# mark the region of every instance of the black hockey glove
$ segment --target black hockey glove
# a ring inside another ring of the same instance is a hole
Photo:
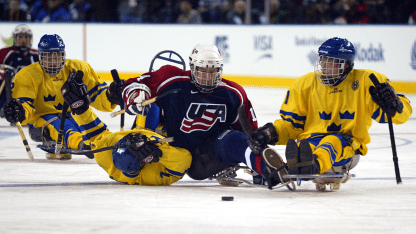
[[[11,123],[16,123],[17,121],[22,122],[25,120],[25,111],[21,103],[15,99],[12,99],[11,101],[4,106],[4,112],[6,120]]]
[[[395,91],[392,86],[391,86],[387,83],[382,83],[376,87],[372,86],[370,86],[369,91],[372,97],[372,99],[376,104],[380,106],[381,109],[392,116],[396,115],[396,112],[401,113],[402,113],[403,109],[403,104],[399,97],[397,95]]]
[[[259,128],[254,131],[253,132],[251,136],[249,136],[248,143],[249,146],[254,153],[259,154],[267,147],[267,144],[275,144],[278,140],[278,135],[275,128],[272,123],[268,123],[262,127]]]
[[[64,84],[61,90],[61,92],[65,101],[70,107],[73,114],[77,114],[79,115],[85,112],[89,107],[91,100],[88,94],[87,88],[82,79],[84,74],[79,69],[75,74],[75,70],[73,70],[68,77],[67,81]]]
[[[121,105],[125,103],[124,102],[122,98],[123,85],[124,87],[125,80],[121,79],[119,83],[113,82],[110,85],[107,90],[106,94],[109,101],[113,104]]]
[[[128,145],[128,150],[136,157],[141,160],[142,167],[145,163],[158,162],[160,157],[162,156],[162,151],[154,144],[148,141],[146,136],[139,133],[133,135],[133,134],[126,136],[126,142],[129,146]]]

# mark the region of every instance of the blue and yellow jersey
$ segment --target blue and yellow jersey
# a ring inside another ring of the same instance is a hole
[[[109,112],[113,110],[116,106],[115,104],[111,104],[107,97],[106,92],[108,86],[95,72],[88,63],[79,60],[67,59],[65,66],[58,75],[50,75],[46,73],[38,62],[25,67],[16,74],[14,79],[12,93],[13,98],[17,99],[22,103],[25,110],[25,121],[21,124],[31,124],[37,127],[43,127],[36,124],[36,120],[41,116],[48,114],[58,114],[62,112],[64,100],[60,90],[66,81],[70,73],[73,69],[78,70],[82,70],[84,73],[83,81],[86,85],[92,102],[91,105],[95,108],[102,111]]]
[[[181,179],[190,167],[192,158],[189,151],[181,148],[170,146],[168,142],[163,144],[157,144],[162,151],[163,155],[159,158],[159,162],[156,162],[145,164],[139,175],[132,176],[119,170],[114,166],[112,158],[112,150],[95,153],[95,159],[99,165],[108,173],[111,178],[117,181],[130,184],[149,185],[169,185]],[[137,129],[113,133],[108,130],[106,126],[96,115],[90,107],[89,110],[80,115],[73,115],[76,122],[84,127],[83,136],[86,144],[90,144],[94,150],[116,145],[118,141],[128,134],[133,133],[140,133],[147,136],[150,140],[159,139],[163,139],[164,137],[152,131],[141,129],[142,130]]]
[[[367,153],[368,149],[366,145],[370,142],[370,136],[368,130],[371,127],[373,119],[380,123],[387,123],[387,117],[377,104],[373,102],[369,90],[370,86],[374,86],[369,76],[373,72],[380,82],[380,83],[389,82],[386,76],[375,71],[359,69],[353,69],[344,80],[338,86],[329,86],[321,84],[319,80],[313,72],[307,74],[297,79],[289,89],[282,105],[280,113],[281,119],[276,120],[274,124],[279,134],[279,141],[275,144],[286,144],[289,139],[295,139],[299,140],[307,138],[318,133],[343,133],[353,137],[352,147],[363,155]],[[404,106],[402,114],[397,113],[392,119],[393,123],[398,124],[404,123],[410,118],[412,111],[409,101],[404,95],[398,94]]]

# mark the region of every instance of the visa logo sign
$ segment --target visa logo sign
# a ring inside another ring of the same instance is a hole
[[[273,59],[273,54],[272,56],[273,48],[273,37],[271,36],[266,36],[262,35],[260,36],[255,36],[254,39],[254,50],[256,51],[260,51],[260,53],[255,62],[258,62],[263,59]]]
[[[255,36],[254,39],[254,49],[257,50],[265,51],[266,50],[272,50],[273,45],[272,44],[273,40],[272,36]]]

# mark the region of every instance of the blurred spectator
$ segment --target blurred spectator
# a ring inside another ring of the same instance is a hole
[[[92,22],[96,21],[95,18],[94,10],[91,4],[88,2],[84,0],[73,0],[73,1],[69,6],[69,10],[71,17],[72,21],[77,22]]]
[[[246,7],[245,2],[241,0],[237,0],[236,2],[235,0],[232,10],[228,11],[226,18],[226,23],[231,24],[244,24],[245,15]]]
[[[226,17],[226,23],[231,24],[247,24],[246,19],[245,21],[246,6],[246,2],[242,0],[238,0],[234,2],[234,4],[232,10],[228,11]],[[260,23],[259,18],[260,20],[260,12],[255,8],[254,7],[251,11],[251,22],[252,24],[256,24]]]
[[[183,0],[181,1],[180,2],[180,9],[181,13],[177,19],[177,22],[180,23],[202,23],[202,18],[199,12],[191,7],[193,6],[189,0]]]
[[[200,0],[198,4],[198,10],[200,13],[202,17],[204,23],[220,23],[222,22],[222,18],[223,8],[227,6],[228,6],[229,2],[226,0]]]
[[[416,12],[415,10],[409,18],[409,24],[416,24]]]
[[[349,11],[350,7],[346,0],[341,0],[337,1],[330,1],[332,2],[330,5],[330,18],[333,23],[338,24],[347,24],[347,22],[345,16],[348,11]]]
[[[3,11],[2,9],[1,14],[0,21],[10,21],[8,22],[17,21],[30,21],[30,16],[26,10],[21,9],[21,7],[20,0],[10,0],[3,3]]]
[[[293,22],[293,18],[292,20],[290,14],[288,11],[284,10],[281,9],[281,5],[279,0],[269,0],[269,9],[270,13],[269,18],[269,23],[272,24],[287,23],[291,23]],[[266,20],[267,16],[263,14],[260,18],[260,23],[264,24],[267,23]]]
[[[399,0],[401,1],[395,0],[386,0],[386,4],[390,10],[391,13],[390,18],[390,23],[399,23],[403,24],[408,23],[409,18],[413,13],[416,9],[416,0]]]
[[[175,0],[166,0],[165,3],[165,4],[160,11],[158,15],[159,16],[157,20],[157,22],[162,23],[175,23],[180,13],[179,8],[178,10],[175,6]]]
[[[345,18],[348,24],[354,23],[355,24],[366,24],[371,22],[371,20],[368,7],[364,0],[346,0],[347,5],[348,3],[349,9],[346,13]]]
[[[143,22],[143,16],[146,10],[146,6],[145,1],[141,0],[121,0],[119,3],[117,10],[119,15],[119,21],[123,23],[138,23]]]
[[[305,22],[302,23],[315,24],[322,24],[329,23],[330,21],[330,11],[329,4],[324,0],[315,0],[317,1],[312,1],[308,3],[305,8]]]
[[[118,0],[93,0],[95,1],[90,1],[90,2],[93,7],[95,13],[96,21],[101,22],[117,22],[119,21],[119,17],[116,8],[117,10],[120,1]]]
[[[47,5],[47,2],[44,0],[27,0],[26,3],[28,11],[31,17],[31,20],[34,21],[35,16],[38,14],[39,10],[45,7],[46,9]]]
[[[176,22],[177,19],[180,13],[179,6],[179,0],[158,1],[150,0],[145,0],[146,4],[146,10],[144,16],[144,22],[154,23],[158,23],[165,22],[167,23],[172,22],[170,23]],[[169,15],[163,15],[161,14],[166,13],[171,14]]]
[[[369,10],[369,14],[371,18],[371,22],[374,23],[389,23],[390,12],[386,4],[385,0],[367,0],[366,2]]]
[[[47,7],[42,7],[35,16],[32,20],[38,22],[71,22],[71,16],[69,12],[64,6],[64,0],[48,0],[47,3]]]
[[[1,16],[0,14],[0,20],[2,18],[3,12],[5,8],[5,4],[7,4],[3,1],[5,0],[0,0],[0,12]]]

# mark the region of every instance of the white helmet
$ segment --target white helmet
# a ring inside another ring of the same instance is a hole
[[[32,31],[27,25],[23,24],[19,25],[14,29],[12,33],[13,37],[13,46],[14,46],[19,49],[23,52],[27,52],[32,47],[33,41],[33,35]],[[30,40],[29,45],[25,46],[16,46],[17,35],[19,35],[20,34],[24,34],[30,37]]]
[[[194,84],[201,92],[205,93],[209,93],[213,91],[218,85],[221,81],[222,77],[223,65],[223,59],[218,49],[215,45],[201,45],[197,44],[194,48],[190,56],[189,55],[190,62],[191,76],[191,80]]]

